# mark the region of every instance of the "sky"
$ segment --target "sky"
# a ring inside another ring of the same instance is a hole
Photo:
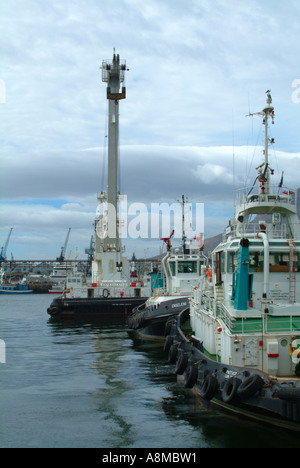
[[[234,189],[252,185],[256,175],[255,168],[262,162],[263,126],[260,117],[245,117],[250,113],[258,112],[265,106],[266,90],[271,90],[275,112],[275,122],[270,131],[275,140],[270,156],[270,164],[275,170],[273,184],[278,183],[284,169],[284,183],[291,188],[300,188],[300,85],[299,44],[300,2],[296,0],[213,0],[63,0],[7,0],[1,4],[0,25],[1,30],[0,103],[0,185],[0,246],[4,245],[10,228],[14,227],[7,250],[7,258],[24,259],[55,259],[59,254],[70,226],[71,230],[67,251],[69,258],[85,258],[84,249],[89,246],[97,209],[97,194],[106,189],[106,157],[107,113],[106,86],[101,77],[102,60],[111,60],[115,49],[127,66],[126,81],[127,99],[120,101],[120,191],[126,195],[129,206],[138,202],[150,208],[152,203],[173,203],[184,195],[193,204],[204,204],[204,234],[206,238],[219,234],[233,215]],[[127,257],[134,252],[140,257],[159,254],[162,242],[158,239],[131,239],[124,239]]]

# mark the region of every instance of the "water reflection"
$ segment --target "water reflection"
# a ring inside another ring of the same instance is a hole
[[[99,434],[99,440],[101,440],[101,446],[114,447],[129,446],[133,443],[133,439],[131,435],[131,424],[119,413],[117,402],[131,388],[128,379],[124,377],[124,365],[126,368],[126,359],[127,349],[124,345],[124,341],[127,337],[123,320],[113,321],[108,318],[100,321],[96,319],[88,321],[84,320],[48,321],[53,333],[57,337],[61,337],[65,344],[74,343],[79,336],[81,346],[83,341],[90,346],[85,349],[85,357],[82,353],[81,358],[98,377],[97,386],[91,393],[93,401],[93,405],[99,416],[99,421],[101,421],[101,434]]]
[[[187,448],[196,447],[299,447],[299,438],[294,435],[231,415],[224,413],[209,405],[204,406],[192,393],[177,382],[174,372],[174,365],[168,363],[161,346],[154,346],[149,342],[135,342],[129,337],[123,320],[115,321],[84,321],[76,320],[60,322],[49,321],[48,326],[53,338],[53,352],[57,363],[56,375],[60,372],[65,375],[64,392],[84,397],[83,403],[87,421],[93,420],[93,436],[99,447],[183,447]],[[90,423],[86,422],[88,428]]]
[[[191,390],[185,389],[182,383],[177,381],[174,371],[174,366],[167,363],[167,357],[162,349],[152,348],[148,345],[134,343],[136,351],[145,353],[148,357],[147,375],[150,380],[156,384],[164,383],[168,391],[168,395],[161,399],[161,408],[168,420],[173,423],[183,426],[182,422],[193,429],[193,444],[198,440],[198,447],[254,448],[300,448],[299,435],[291,432],[248,420],[238,416],[223,411],[208,403],[202,402]]]

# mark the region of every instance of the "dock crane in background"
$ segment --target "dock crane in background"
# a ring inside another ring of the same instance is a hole
[[[94,257],[94,252],[95,244],[93,234],[91,237],[90,244],[89,248],[87,248],[86,247],[85,252],[88,256],[88,261],[91,263],[93,261]]]
[[[6,258],[6,252],[10,238],[12,230],[14,229],[12,228],[10,228],[10,230],[4,246],[2,247],[0,255],[0,262],[8,260]]]
[[[60,256],[55,259],[59,262],[63,262],[65,259],[65,255],[68,242],[70,234],[71,228],[69,228],[66,238],[64,246],[61,247],[61,252]]]
[[[87,248],[86,247],[85,252],[88,256],[88,262],[86,268],[86,275],[89,276],[91,272],[92,263],[94,259],[95,243],[93,235],[92,235],[90,240],[90,244],[89,248]]]

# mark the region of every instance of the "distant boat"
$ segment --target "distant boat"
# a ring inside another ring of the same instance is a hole
[[[54,288],[48,290],[49,293],[52,294],[60,294],[60,295],[69,292],[63,288],[56,287],[52,287]]]
[[[50,276],[52,283],[52,287],[48,289],[50,294],[63,294],[69,292],[66,287],[67,276],[74,272],[73,271],[77,270],[71,262],[65,261],[63,262],[58,262],[54,264],[53,270]]]
[[[29,289],[27,284],[23,284],[17,283],[15,284],[4,284],[0,285],[0,294],[25,294],[34,293],[32,292],[34,291]]]

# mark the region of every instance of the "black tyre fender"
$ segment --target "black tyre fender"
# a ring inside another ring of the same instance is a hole
[[[216,392],[218,387],[218,383],[217,378],[212,374],[208,374],[204,379],[200,388],[200,395],[202,399],[207,400],[211,400],[214,396]]]
[[[222,399],[225,403],[229,403],[235,400],[237,396],[237,391],[242,382],[241,380],[235,377],[232,377],[227,380],[222,391]]]
[[[283,388],[278,390],[278,397],[281,399],[289,401],[298,402],[300,402],[300,388]]]
[[[164,350],[165,352],[169,352],[170,348],[173,343],[174,337],[172,335],[168,335],[165,341],[164,346]]]
[[[168,322],[167,320],[165,327],[165,331],[164,336],[166,336],[170,334],[172,326],[174,322],[173,320],[169,320]]]
[[[173,343],[170,347],[168,355],[168,362],[171,363],[175,363],[177,359],[177,350],[178,352],[177,344]]]
[[[255,374],[245,379],[240,385],[237,390],[237,394],[239,398],[243,399],[247,399],[254,395],[257,392],[262,388],[264,384],[264,380],[257,374]]]
[[[186,369],[184,379],[184,386],[187,388],[193,388],[197,381],[198,375],[198,366],[196,365],[192,365],[191,363]]]
[[[49,307],[47,310],[48,314],[51,315],[57,315],[58,313],[59,312],[57,307],[55,306],[51,306],[53,307]]]
[[[179,375],[182,375],[184,372],[188,364],[188,355],[184,352],[182,351],[176,363],[175,369],[175,373]]]

